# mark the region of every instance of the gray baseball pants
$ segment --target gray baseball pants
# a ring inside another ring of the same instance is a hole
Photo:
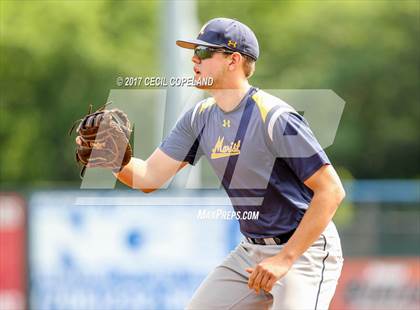
[[[249,289],[247,284],[249,275],[246,271],[248,267],[252,268],[264,259],[275,255],[282,249],[283,245],[256,245],[244,240],[228,256],[222,264],[217,267],[209,274],[196,291],[186,309],[204,310],[209,309],[278,309],[291,310],[328,309],[329,305],[334,294],[341,271],[343,262],[340,240],[335,225],[331,222],[319,238],[294,264],[287,274],[276,283],[272,290],[268,293],[260,289],[259,295],[253,290]]]

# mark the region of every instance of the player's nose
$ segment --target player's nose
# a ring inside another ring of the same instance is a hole
[[[193,54],[192,61],[194,64],[198,64],[202,61],[201,60],[198,56],[194,55]]]

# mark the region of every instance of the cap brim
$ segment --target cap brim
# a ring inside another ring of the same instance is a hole
[[[190,49],[194,49],[198,46],[214,47],[215,48],[223,47],[224,46],[209,43],[198,39],[194,39],[190,40],[177,40],[176,43],[178,46],[183,48]]]

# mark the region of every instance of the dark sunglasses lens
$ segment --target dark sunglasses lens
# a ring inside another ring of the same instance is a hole
[[[200,48],[202,47],[194,49],[194,53],[195,55],[202,60],[209,58],[211,58],[213,54],[212,50],[211,50],[208,48]]]

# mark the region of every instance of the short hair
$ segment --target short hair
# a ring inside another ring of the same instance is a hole
[[[243,65],[243,69],[245,76],[247,79],[251,77],[254,74],[255,70],[255,60],[249,56],[247,55],[241,54],[244,60]]]

